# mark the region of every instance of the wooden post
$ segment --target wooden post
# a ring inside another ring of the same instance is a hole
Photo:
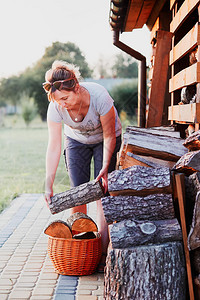
[[[190,256],[188,247],[187,242],[187,233],[185,216],[184,200],[185,202],[184,193],[184,174],[176,174],[175,176],[176,184],[178,199],[180,215],[182,232],[183,237],[183,241],[185,254],[186,265],[188,282],[189,292],[190,300],[195,300],[194,297],[194,293],[192,276],[191,267]]]

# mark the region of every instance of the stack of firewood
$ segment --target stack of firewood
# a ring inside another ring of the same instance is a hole
[[[174,206],[172,173],[171,170],[174,165],[188,150],[183,146],[183,141],[175,131],[171,128],[145,129],[133,127],[128,127],[124,135],[123,143],[120,152],[118,164],[119,169],[111,173],[109,177],[109,196],[102,199],[105,217],[109,225],[110,243],[106,264],[105,281],[105,299],[111,300],[112,299],[147,299],[151,300],[160,299],[186,299],[186,271],[181,228],[176,216]]]
[[[165,300],[186,299],[187,291],[186,277],[187,263],[185,265],[185,254],[183,246],[183,229],[180,221],[176,183],[173,179],[176,173],[185,173],[186,216],[188,239],[188,248],[190,252],[195,285],[200,287],[200,178],[200,132],[195,133],[185,140],[184,144],[178,133],[171,128],[146,128],[128,127],[124,135],[118,161],[118,168],[109,175],[108,184],[109,196],[105,197],[99,182],[93,181],[54,196],[49,207],[52,213],[56,213],[62,210],[102,198],[102,203],[106,220],[109,225],[110,242],[105,271],[105,300],[128,299],[140,300],[144,299],[153,300],[160,299]]]
[[[184,145],[188,150],[188,153],[181,157],[174,167],[174,170],[184,173],[186,175],[185,179],[186,189],[186,214],[188,237],[188,247],[190,251],[191,264],[192,268],[193,277],[195,293],[196,293],[195,298],[196,300],[200,300],[200,131],[197,131],[192,134],[185,140]]]

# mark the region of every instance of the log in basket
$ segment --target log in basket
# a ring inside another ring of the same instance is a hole
[[[49,234],[48,245],[48,253],[51,260],[54,266],[55,270],[58,274],[65,275],[77,276],[88,275],[94,273],[99,263],[102,253],[101,238],[101,234],[98,232],[93,232],[96,237],[94,238],[89,238],[79,239],[73,236],[74,228],[79,224],[80,233],[84,231],[83,230],[89,233],[93,230],[98,231],[97,227],[93,220],[86,215],[80,213],[76,213],[68,218],[67,222],[59,221],[59,220],[52,223],[45,229],[44,233]]]

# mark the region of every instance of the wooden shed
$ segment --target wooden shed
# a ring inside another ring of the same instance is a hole
[[[141,61],[145,61],[145,66],[141,67],[139,82],[139,106],[138,125],[142,127],[150,127],[174,124],[184,138],[185,131],[189,126],[195,130],[199,130],[200,116],[200,100],[199,85],[200,79],[199,28],[199,9],[200,1],[194,0],[150,0],[146,1],[142,0],[112,0],[110,7],[110,22],[115,38],[117,35],[117,42],[114,38],[114,44],[120,48]],[[147,79],[146,76],[146,59],[139,53],[135,53],[133,49],[128,48],[119,41],[120,34],[124,32],[130,32],[138,28],[142,28],[146,24],[151,33],[151,37],[149,42],[152,46],[151,61]],[[148,93],[146,91],[147,81],[149,86]]]

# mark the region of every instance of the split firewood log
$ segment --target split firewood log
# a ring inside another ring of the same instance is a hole
[[[66,222],[59,220],[55,221],[54,221],[50,224],[48,226],[44,231],[44,233],[50,236],[60,238],[72,238],[72,234],[71,230],[69,226]]]
[[[150,156],[162,159],[176,162],[179,158],[187,152],[183,145],[183,139],[179,138],[169,135],[163,135],[163,132],[159,130],[151,130],[143,129],[136,127],[132,127],[123,134],[124,142],[124,149],[126,145],[126,150],[123,151],[129,152],[140,155]]]
[[[153,169],[148,167],[140,166],[135,166],[122,170],[116,170],[110,173],[108,177],[108,190],[111,196],[122,195],[134,195],[145,196],[151,194],[167,193],[171,193],[172,191],[170,173],[170,169],[162,167]]]
[[[172,170],[175,171],[186,174],[186,175],[190,175],[195,172],[199,172],[200,170],[200,150],[196,151],[192,151],[185,154],[180,158],[174,166]]]
[[[127,126],[126,131],[127,132],[131,134],[135,134],[135,132],[139,132],[150,133],[156,135],[171,137],[176,138],[180,138],[180,132],[175,130],[175,127],[167,126],[163,126],[153,127],[145,128],[133,126]]]
[[[95,180],[92,180],[92,181],[82,184],[64,192],[56,194],[52,197],[51,198],[51,203],[49,204],[49,208],[52,214],[54,214],[62,211],[66,209],[85,204],[94,201],[101,199],[104,195],[104,193],[100,182]]]
[[[127,220],[123,221],[109,225],[109,230],[111,243],[113,249],[129,248],[131,247],[150,244],[156,244],[177,241],[182,241],[182,233],[180,225],[177,219],[167,220],[149,221]]]
[[[195,204],[193,213],[193,217],[191,226],[190,231],[188,235],[188,246],[189,250],[193,250],[200,247],[200,192],[199,190],[196,197]]]
[[[143,299],[154,300],[173,300],[177,299],[186,300],[186,274],[185,261],[183,247],[181,242],[169,242],[164,244],[132,247],[128,249],[114,249],[109,252],[107,257],[104,280],[104,296],[106,300],[129,299],[139,300]]]
[[[184,146],[188,149],[190,150],[188,151],[193,151],[200,150],[200,130],[197,131],[193,133],[187,138],[185,140],[183,144],[183,146]]]
[[[79,212],[73,214],[67,219],[67,223],[70,228],[73,235],[76,235],[83,232],[98,232],[98,229],[96,223],[87,215],[83,213]]]
[[[121,164],[122,169],[124,169],[130,167],[134,165],[138,165],[155,168],[162,167],[172,168],[174,166],[174,162],[163,160],[149,156],[146,156],[136,155],[130,152],[127,152],[125,155],[123,162],[122,166]]]
[[[153,220],[172,219],[175,217],[175,213],[174,208],[172,196],[171,194],[151,194],[143,197],[137,196],[125,196],[121,195],[117,196],[110,196],[102,198],[101,200],[104,212],[104,215],[108,224],[116,221],[118,222],[124,220],[133,218],[139,220]]]
[[[195,300],[200,300],[200,273],[198,276],[194,278],[194,286]]]

